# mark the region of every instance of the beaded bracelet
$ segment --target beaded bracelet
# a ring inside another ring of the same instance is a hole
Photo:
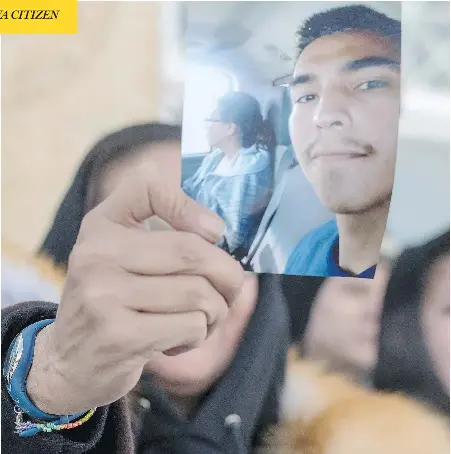
[[[94,415],[96,408],[90,410],[81,418],[75,421],[64,424],[57,424],[48,422],[46,423],[36,423],[29,421],[24,421],[23,417],[24,413],[18,406],[15,406],[14,410],[16,414],[16,419],[15,424],[16,430],[14,431],[22,437],[27,437],[32,436],[40,432],[49,432],[75,428],[85,423]]]

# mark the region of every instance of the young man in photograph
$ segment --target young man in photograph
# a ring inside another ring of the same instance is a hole
[[[316,14],[298,30],[298,55],[290,87],[293,108],[290,119],[290,134],[297,160],[322,203],[336,215],[336,219],[321,226],[304,236],[293,250],[285,270],[285,274],[327,276],[353,276],[373,279],[386,224],[394,180],[400,108],[401,23],[362,5],[356,5]]]

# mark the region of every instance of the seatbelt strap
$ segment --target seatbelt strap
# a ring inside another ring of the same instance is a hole
[[[282,198],[290,170],[297,165],[297,164],[290,150],[290,156],[286,160],[283,166],[281,165],[278,173],[279,179],[277,187],[274,192],[272,198],[264,215],[255,239],[249,250],[248,255],[241,261],[243,265],[249,266],[260,246],[274,218]],[[287,152],[284,157],[287,155]]]

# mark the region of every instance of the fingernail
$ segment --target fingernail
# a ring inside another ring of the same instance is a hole
[[[216,241],[220,240],[223,236],[225,232],[225,226],[223,221],[219,218],[213,215],[202,215],[199,220],[201,227],[207,231],[211,236],[212,240]]]

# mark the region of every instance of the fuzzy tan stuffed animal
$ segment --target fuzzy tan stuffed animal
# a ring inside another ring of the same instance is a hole
[[[361,388],[350,380],[343,376],[329,373],[323,365],[301,360],[294,353],[290,352],[287,371],[286,383],[282,401],[282,423],[268,435],[268,447],[262,453],[283,454],[448,454],[450,450],[449,427],[448,419],[438,414],[433,410],[407,397],[397,394],[385,394]]]

